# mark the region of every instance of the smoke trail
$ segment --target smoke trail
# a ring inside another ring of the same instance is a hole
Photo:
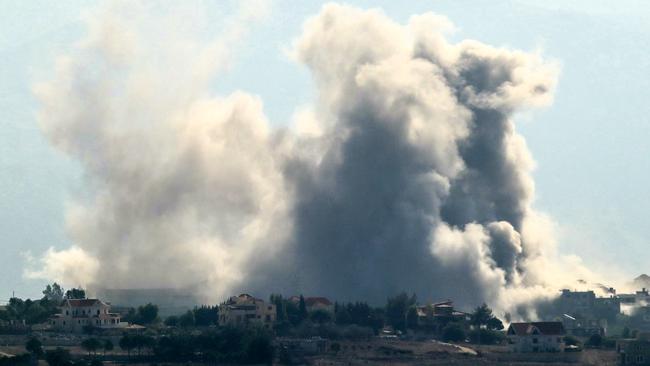
[[[516,132],[512,117],[517,110],[550,104],[558,69],[536,54],[491,47],[472,40],[451,44],[444,36],[453,26],[443,17],[431,14],[412,17],[406,26],[394,22],[380,12],[330,4],[308,21],[294,47],[294,57],[310,69],[318,87],[318,103],[298,114],[297,129],[270,129],[258,98],[239,92],[226,97],[208,97],[208,85],[225,52],[238,37],[228,36],[207,46],[186,42],[173,32],[164,35],[174,41],[148,46],[134,24],[119,24],[108,12],[93,22],[95,29],[74,55],[63,60],[54,79],[36,89],[43,105],[40,118],[44,131],[53,144],[80,161],[92,190],[68,215],[70,238],[87,255],[99,262],[88,284],[127,287],[172,285],[185,286],[201,283],[214,300],[238,289],[311,293],[342,299],[366,299],[377,303],[398,290],[414,291],[423,299],[451,298],[468,307],[485,300],[501,310],[529,312],[524,305],[553,295],[551,284],[560,282],[548,270],[560,265],[548,219],[533,210],[534,186],[530,173],[534,165],[523,138]],[[163,52],[163,66],[149,62]],[[578,265],[581,276],[589,273]]]

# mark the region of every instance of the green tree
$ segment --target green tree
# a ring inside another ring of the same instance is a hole
[[[600,348],[603,343],[603,338],[601,335],[597,334],[592,334],[585,343],[585,346],[596,348]]]
[[[41,358],[44,354],[43,347],[42,349],[42,344],[36,337],[32,337],[27,341],[25,345],[25,349],[36,359],[37,359]]]
[[[67,350],[59,347],[53,350],[49,350],[45,352],[45,359],[49,366],[69,366],[71,363],[71,359],[70,352]]]
[[[631,332],[629,328],[628,327],[624,327],[622,331],[621,336],[622,338],[627,339],[631,337]]]
[[[386,306],[386,319],[388,324],[399,330],[406,330],[406,317],[408,309],[412,306],[416,304],[416,298],[415,294],[410,297],[404,292],[394,297],[389,297]]]
[[[218,322],[218,307],[214,306],[200,306],[202,307],[197,307],[193,309],[194,323],[197,326],[207,326],[216,325]]]
[[[408,329],[414,330],[418,328],[418,323],[419,319],[418,317],[417,308],[414,306],[409,307],[409,308],[407,312],[406,319],[406,325]]]
[[[144,325],[148,325],[154,323],[158,318],[158,307],[153,304],[149,303],[145,305],[138,307],[138,315],[137,317],[139,321],[138,324]]]
[[[330,312],[327,311],[322,309],[317,309],[310,314],[310,319],[314,322],[320,324],[322,324],[330,322],[332,317],[330,313]]]
[[[580,341],[577,337],[570,335],[568,335],[564,337],[564,342],[566,346],[580,346],[581,342]]]
[[[84,289],[80,288],[73,288],[71,289],[66,291],[65,296],[65,298],[70,299],[84,299],[86,298],[86,294]]]
[[[471,315],[471,324],[476,326],[480,328],[481,327],[487,325],[489,321],[493,318],[492,310],[487,306],[484,302],[481,306],[477,307]]]
[[[103,347],[104,355],[106,355],[106,352],[110,352],[113,351],[114,347],[114,346],[113,342],[109,339],[105,339],[103,343]]]
[[[181,315],[178,322],[179,326],[184,327],[191,327],[195,325],[195,319],[194,314],[193,312],[188,310],[185,314]]]
[[[301,321],[307,319],[308,315],[306,305],[305,300],[302,294],[300,295],[299,304],[299,311],[300,319]]]
[[[64,289],[57,283],[55,282],[51,285],[48,284],[43,292],[44,298],[54,302],[59,303],[63,300],[64,296]]]
[[[88,352],[89,356],[92,352],[93,356],[99,348],[103,346],[102,345],[101,341],[96,338],[88,338],[81,342],[81,347]]]
[[[504,328],[504,326],[501,320],[495,317],[493,317],[489,319],[486,324],[486,328],[490,330],[503,330]]]
[[[136,348],[136,343],[134,337],[130,335],[126,334],[120,338],[119,342],[119,346],[122,350],[127,351],[127,356],[130,357],[130,354],[133,349]]]
[[[456,323],[449,323],[443,328],[442,333],[442,339],[447,342],[460,342],[466,340],[466,335],[464,330],[460,324]]]
[[[247,340],[245,348],[246,359],[247,363],[254,364],[266,364],[271,365],[274,357],[274,349],[270,335],[263,332],[257,332]]]
[[[177,316],[171,315],[173,316],[169,316],[165,319],[164,324],[167,326],[173,327],[178,326],[179,322],[179,317]]]

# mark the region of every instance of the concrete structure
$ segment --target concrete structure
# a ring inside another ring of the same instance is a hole
[[[511,323],[507,331],[507,335],[511,351],[519,353],[532,352],[563,352],[565,346],[564,342],[565,330],[561,322],[527,322],[523,323]]]
[[[276,321],[276,308],[274,304],[267,304],[262,300],[247,294],[240,294],[242,295],[232,297],[227,301],[219,306],[219,326],[231,325],[238,326],[245,326],[255,324],[261,325],[270,329]]]
[[[566,329],[573,334],[581,336],[592,334],[599,333],[602,327],[602,334],[606,333],[609,324],[616,322],[617,317],[621,312],[621,300],[618,296],[612,295],[608,297],[597,297],[593,291],[572,291],[565,288],[555,303],[556,307],[556,313],[551,315],[558,317],[570,317],[575,321],[571,322],[563,321]],[[610,293],[615,292],[611,288]]]
[[[111,306],[98,299],[65,299],[60,308],[60,313],[50,318],[49,323],[52,329],[69,332],[81,333],[85,327],[92,327],[104,329],[126,328],[129,324],[121,321],[120,315],[111,312]]]
[[[650,294],[646,288],[642,288],[641,290],[636,292],[632,294],[620,294],[617,296],[620,300],[622,304],[626,305],[630,305],[641,306],[650,305]]]
[[[619,358],[619,365],[650,366],[650,340],[632,339],[628,339],[624,340],[618,340],[616,348]]]
[[[469,318],[469,314],[455,310],[453,306],[453,302],[450,300],[447,301],[420,306],[416,307],[419,325],[424,329],[435,332],[440,333],[445,326],[450,322],[459,322]]]

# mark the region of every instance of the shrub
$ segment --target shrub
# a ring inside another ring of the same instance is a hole
[[[442,339],[447,342],[460,342],[465,340],[466,336],[465,332],[459,324],[451,323],[446,326],[443,329],[442,335]]]

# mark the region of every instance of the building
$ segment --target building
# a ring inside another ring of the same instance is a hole
[[[520,353],[531,352],[564,352],[564,342],[565,330],[561,322],[523,322],[521,323],[511,323],[507,331],[507,336],[511,351]]]
[[[129,324],[126,322],[122,322],[119,314],[111,313],[111,306],[98,299],[65,299],[60,308],[60,313],[50,318],[49,323],[52,329],[69,332],[81,333],[85,327],[91,327],[103,329],[126,328]]]
[[[603,333],[607,331],[608,324],[616,322],[617,317],[621,312],[621,306],[622,300],[619,296],[611,295],[608,297],[597,297],[593,291],[572,291],[565,288],[556,302],[556,313],[551,315],[558,317],[569,317],[576,321],[571,324],[564,323],[566,329],[577,335],[594,334],[595,330],[602,328]],[[610,289],[611,293],[615,290]]]
[[[247,294],[240,294],[242,295],[232,297],[219,306],[219,325],[224,326],[228,325],[243,326],[254,324],[262,325],[267,328],[271,328],[276,320],[276,308],[274,304],[267,304],[262,300]]]
[[[650,341],[638,339],[627,339],[623,340],[618,340],[616,348],[618,354],[619,364],[620,365],[650,366]]]
[[[641,290],[636,292],[632,294],[620,294],[617,296],[623,304],[628,305],[642,306],[646,305],[650,305],[650,294],[647,288],[642,288]]]
[[[455,309],[451,300],[447,300],[447,301],[429,304],[421,306],[417,306],[418,323],[421,328],[436,333],[440,333],[447,324],[451,322],[460,322],[469,318],[469,314],[464,312],[458,311]]]

